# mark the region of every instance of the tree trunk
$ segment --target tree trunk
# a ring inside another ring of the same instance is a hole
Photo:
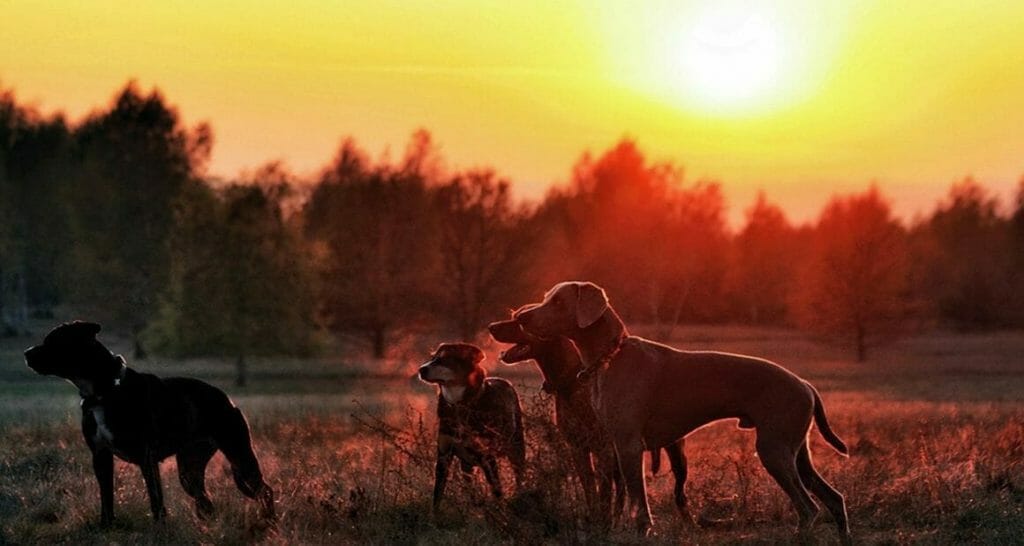
[[[247,364],[244,355],[239,354],[236,360],[236,372],[235,385],[238,387],[245,387],[247,384]]]

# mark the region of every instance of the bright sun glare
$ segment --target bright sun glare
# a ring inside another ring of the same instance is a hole
[[[813,0],[784,2],[761,0],[705,0],[683,3],[673,0],[652,0],[642,11],[641,23],[625,31],[620,23],[632,13],[625,10],[608,10],[604,17],[609,39],[609,50],[618,74],[632,88],[694,113],[728,117],[756,115],[775,110],[812,92],[835,41],[830,35],[839,35],[839,25],[834,20],[838,10],[817,7]],[[822,28],[828,28],[831,34],[822,34]]]
[[[682,39],[676,51],[678,76],[685,92],[710,107],[725,109],[740,109],[752,106],[761,100],[769,100],[780,84],[783,55],[780,31],[764,13],[757,13],[744,6],[727,6],[716,4],[708,7],[697,15],[691,26],[682,33]]]

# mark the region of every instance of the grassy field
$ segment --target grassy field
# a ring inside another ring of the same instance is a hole
[[[270,543],[456,543],[460,544],[638,542],[632,533],[620,529],[601,537],[582,522],[581,495],[566,476],[549,422],[550,399],[538,393],[539,380],[531,366],[496,369],[493,358],[487,362],[493,372],[513,379],[527,405],[531,478],[525,488],[502,503],[487,498],[481,479],[453,474],[443,510],[436,519],[429,516],[434,430],[432,389],[411,379],[412,371],[436,340],[408,342],[399,359],[375,364],[356,351],[314,361],[262,360],[253,362],[251,384],[244,389],[232,388],[229,362],[148,360],[129,364],[144,372],[202,377],[226,389],[249,418],[265,473],[277,492],[279,523],[274,530],[259,529],[254,506],[235,490],[220,454],[208,469],[208,485],[219,512],[212,522],[199,522],[178,483],[172,459],[162,465],[170,518],[161,524],[152,523],[138,468],[117,464],[117,526],[104,532],[97,529],[98,493],[78,426],[80,415],[75,389],[62,381],[34,376],[23,364],[19,352],[33,340],[21,339],[0,344],[0,543],[213,543],[263,541]],[[1024,543],[1024,333],[923,335],[877,350],[868,364],[853,364],[845,355],[785,330],[718,327],[679,328],[669,341],[680,347],[749,353],[773,359],[815,383],[822,394],[833,428],[851,447],[852,457],[840,458],[812,431],[815,462],[822,474],[846,495],[856,543]],[[671,508],[671,478],[664,473],[649,480],[657,530],[651,543],[772,543],[792,541],[796,518],[784,496],[755,460],[752,433],[736,430],[732,423],[718,423],[695,432],[687,441],[691,478],[688,487],[693,512],[717,523],[698,529],[683,524]],[[831,522],[822,521],[813,536],[819,544],[837,542]],[[113,348],[125,349],[123,340],[113,339]]]

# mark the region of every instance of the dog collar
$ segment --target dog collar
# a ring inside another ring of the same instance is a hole
[[[116,357],[120,362],[120,368],[117,375],[114,380],[114,387],[119,387],[127,374],[127,368],[124,357],[121,355],[116,355]]]
[[[577,379],[580,372],[574,373],[562,376],[555,380],[545,379],[541,387],[542,391],[550,395],[556,395],[560,394],[568,396],[575,392],[580,385],[580,383]]]
[[[588,367],[584,367],[577,375],[577,379],[584,381],[589,379],[592,375],[608,366],[621,350],[625,341],[628,336],[625,332],[621,332],[618,336],[614,344],[608,352],[593,365]]]
[[[128,369],[126,365],[125,360],[121,355],[114,356],[120,363],[120,368],[114,378],[111,390],[120,387],[127,374]],[[108,392],[102,395],[93,393],[88,395],[84,394],[80,391],[81,401],[80,406],[84,408],[88,408],[96,405],[102,402]]]

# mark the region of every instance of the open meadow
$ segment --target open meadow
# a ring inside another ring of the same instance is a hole
[[[455,470],[439,517],[431,518],[429,507],[433,476],[434,396],[432,388],[413,379],[411,374],[437,340],[408,341],[402,357],[384,362],[344,354],[317,360],[253,360],[249,385],[242,389],[233,386],[231,362],[150,360],[128,363],[136,369],[163,375],[193,375],[225,388],[250,421],[257,452],[277,496],[279,521],[275,530],[258,529],[255,507],[236,492],[221,454],[210,464],[207,479],[218,513],[210,523],[199,522],[177,481],[173,458],[161,465],[170,518],[156,525],[149,516],[144,486],[137,468],[116,464],[116,524],[110,531],[98,531],[99,496],[79,429],[78,397],[72,385],[33,374],[22,362],[20,351],[34,339],[5,339],[0,350],[0,543],[216,543],[250,541],[273,543],[447,544],[637,542],[632,532],[620,528],[603,537],[583,523],[582,495],[570,481],[558,447],[551,447],[550,399],[539,392],[539,376],[531,365],[500,367],[492,355],[485,364],[492,373],[510,378],[519,389],[527,411],[530,477],[524,489],[499,502],[487,497],[481,478],[466,479]],[[853,364],[845,353],[812,342],[789,330],[696,326],[677,329],[668,341],[682,348],[725,350],[769,357],[811,381],[820,389],[832,426],[851,448],[850,459],[840,457],[812,430],[813,457],[821,473],[846,495],[856,543],[1024,543],[1024,333],[925,334],[876,350],[867,363]],[[738,431],[732,422],[719,422],[688,436],[690,509],[705,525],[686,527],[672,509],[670,474],[665,470],[648,481],[656,520],[652,543],[790,543],[796,518],[786,499],[755,459],[752,432]],[[813,534],[817,544],[837,543],[835,529],[824,515]],[[128,351],[127,343],[101,334],[115,350]]]

